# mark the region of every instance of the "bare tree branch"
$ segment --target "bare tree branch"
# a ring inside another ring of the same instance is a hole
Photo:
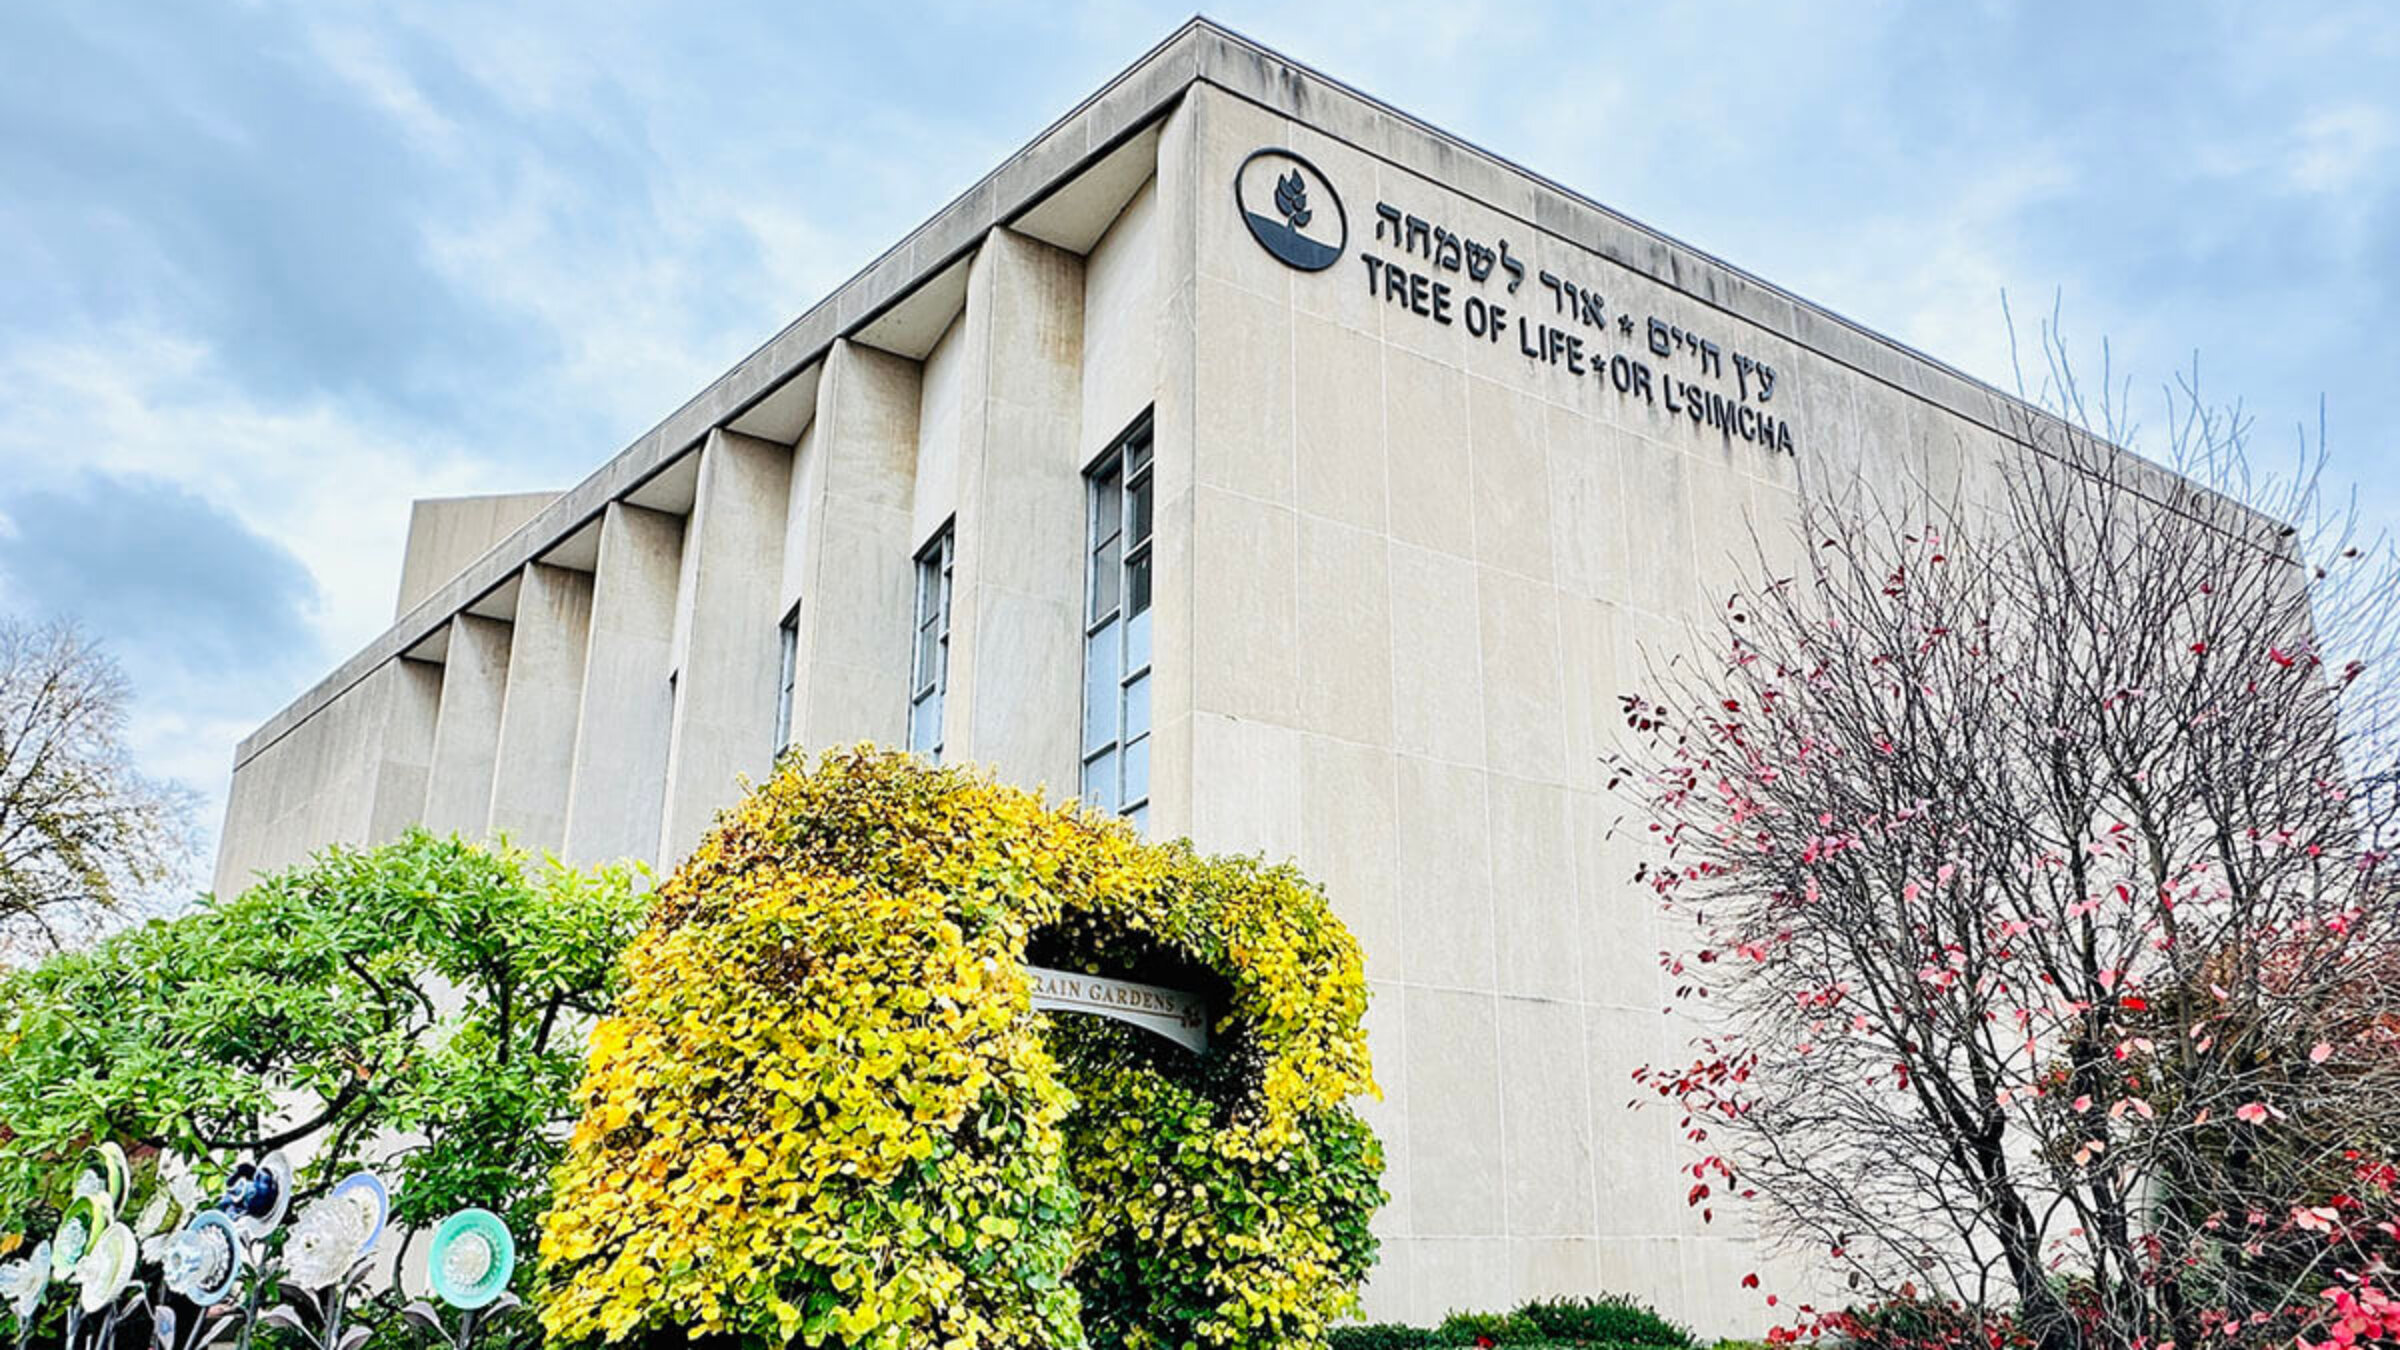
[[[108,917],[183,880],[193,855],[192,796],[186,789],[142,776],[123,742],[130,686],[115,663],[69,623],[36,625],[0,618],[0,965],[93,936]]]
[[[2200,403],[2197,370],[2167,393],[2176,476],[2128,454],[2130,390],[2108,367],[2088,390],[2063,358],[2053,319],[2044,389],[2065,420],[2022,414],[1996,502],[1916,489],[1886,502],[1865,491],[1803,503],[1807,568],[1778,578],[1760,548],[1757,583],[1731,599],[1715,638],[1722,661],[1655,672],[1656,689],[1624,700],[1631,745],[1617,777],[1657,849],[1643,876],[1696,941],[1666,958],[1680,996],[1707,1009],[1691,1062],[1645,1069],[1642,1080],[1689,1113],[1696,1203],[1715,1186],[1755,1195],[1781,1234],[1831,1256],[1863,1291],[2004,1306],[2045,1346],[2286,1342],[2314,1316],[2337,1270],[2372,1269],[2399,1234],[2359,1220],[2388,1199],[2400,1146],[2400,910],[2390,892],[2398,568],[2321,494],[2322,445],[2281,475],[2253,469],[2244,417]]]

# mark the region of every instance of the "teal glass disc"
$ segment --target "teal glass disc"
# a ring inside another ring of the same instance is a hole
[[[452,1214],[443,1220],[434,1233],[428,1255],[428,1269],[433,1290],[443,1302],[463,1311],[486,1307],[506,1291],[515,1266],[514,1241],[504,1223],[490,1211],[472,1207]]]

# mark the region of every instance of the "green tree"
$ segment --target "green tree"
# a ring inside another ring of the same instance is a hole
[[[612,1002],[620,952],[641,920],[646,896],[631,871],[529,867],[523,856],[417,832],[378,849],[334,848],[229,900],[207,900],[186,916],[122,932],[87,950],[63,953],[0,982],[0,1232],[40,1228],[89,1144],[114,1139],[140,1159],[157,1150],[205,1161],[210,1176],[240,1156],[279,1146],[306,1160],[303,1191],[366,1164],[394,1183],[395,1219],[417,1228],[464,1204],[489,1206],[530,1236],[545,1201],[583,1055],[579,1029]]]

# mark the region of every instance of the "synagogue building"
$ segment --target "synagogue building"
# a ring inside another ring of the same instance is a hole
[[[510,839],[579,863],[629,856],[669,869],[782,750],[878,741],[1122,813],[1149,835],[1299,861],[1365,947],[1379,1100],[1362,1105],[1390,1154],[1371,1317],[1421,1321],[1552,1293],[1629,1292],[1706,1331],[1754,1335],[1773,1318],[1741,1277],[1780,1268],[1731,1215],[1701,1222],[1672,1112],[1627,1110],[1635,1067],[1676,1057],[1689,1030],[1663,1013],[1662,927],[1605,779],[1619,703],[1717,614],[1759,537],[1772,546],[1807,484],[1977,484],[2013,454],[2014,403],[1952,370],[1219,27],[1191,22],[820,302],[564,492],[417,502],[391,627],[240,744],[215,877],[220,894],[329,843],[383,841],[413,825]]]

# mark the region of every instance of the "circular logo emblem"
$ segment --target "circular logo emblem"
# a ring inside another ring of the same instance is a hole
[[[1343,207],[1331,184],[1316,167],[1292,152],[1275,147],[1253,151],[1238,169],[1235,186],[1237,206],[1252,236],[1266,251],[1289,266],[1302,271],[1320,271],[1332,266],[1346,248],[1348,227]]]

